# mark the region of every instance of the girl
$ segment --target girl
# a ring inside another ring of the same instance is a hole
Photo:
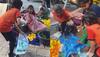
[[[17,19],[20,15],[20,10],[22,5],[22,1],[20,0],[14,0],[12,4],[12,8],[7,11],[4,15],[0,16],[0,31],[3,35],[7,41],[10,41],[9,45],[10,47],[9,57],[14,57],[14,53],[13,52],[16,42],[16,37],[14,35],[16,34],[14,33],[12,27],[13,29],[13,25],[15,22],[15,24],[19,30],[21,33],[21,31],[18,27],[16,21]]]
[[[46,28],[46,26],[37,20],[35,10],[34,12],[34,7],[31,5],[30,4],[28,8],[27,9],[27,13],[24,15],[25,17],[26,22],[27,20],[27,24],[30,30],[35,33],[35,32],[40,31]]]
[[[37,15],[40,19],[48,19],[49,17],[49,13],[50,15],[49,11],[50,13],[49,9],[48,9],[46,4],[45,1],[42,1],[42,3],[39,11]]]

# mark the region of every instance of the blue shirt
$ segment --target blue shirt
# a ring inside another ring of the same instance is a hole
[[[94,4],[93,4],[90,9],[94,11],[97,17],[100,17],[100,7]]]

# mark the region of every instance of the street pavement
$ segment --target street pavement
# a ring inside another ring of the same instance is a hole
[[[45,47],[45,48],[38,46],[30,45],[26,54],[22,55],[19,56],[22,57],[49,57],[50,53],[49,51],[49,47]],[[9,42],[6,41],[4,37],[3,37],[1,33],[0,34],[0,57],[8,57],[8,55],[7,55],[9,52]]]
[[[7,42],[3,36],[2,36],[0,32],[0,57],[7,57],[7,55],[9,51],[8,47],[9,49],[9,42]]]
[[[30,45],[27,53],[23,55],[20,55],[20,57],[50,57],[49,54],[50,56],[49,48],[48,47],[44,48],[42,48],[39,46]],[[4,37],[3,37],[1,33],[0,34],[0,57],[8,57],[9,49],[9,42],[6,41]],[[36,12],[40,11],[39,10],[40,5],[41,7],[41,3],[37,2],[29,2],[26,0],[21,0],[23,1],[23,5],[22,10],[26,9],[28,6],[29,5],[33,5]]]
[[[21,57],[51,57],[49,56],[50,52],[49,54],[49,48],[42,48],[38,46],[35,46],[31,45],[28,51],[25,55],[21,55]]]

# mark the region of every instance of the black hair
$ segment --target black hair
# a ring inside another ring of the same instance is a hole
[[[95,23],[96,23],[97,19],[96,14],[92,11],[88,11],[85,13],[84,20],[84,21],[89,23],[91,25]]]
[[[41,7],[40,10],[45,11],[45,7]]]
[[[78,0],[78,4],[81,5],[79,4],[84,4],[89,3],[89,9],[93,3],[93,0]]]
[[[34,9],[33,5],[29,5],[28,8],[29,10],[29,8],[33,8]]]
[[[36,15],[33,5],[29,5],[28,7],[29,8],[27,9],[32,8],[33,12],[31,13],[34,15]]]
[[[12,7],[19,9],[21,9],[21,8],[23,4],[24,3],[20,0],[14,0],[12,4]]]
[[[76,26],[72,25],[65,24],[67,23],[65,22],[61,23],[61,26],[59,27],[59,31],[61,31],[64,36],[72,34],[76,35],[77,31]]]
[[[79,5],[80,4],[87,3],[91,0],[78,0]]]
[[[54,10],[57,12],[61,12],[63,8],[60,4],[56,4],[54,7]]]

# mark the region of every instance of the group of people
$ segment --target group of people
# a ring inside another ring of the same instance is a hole
[[[53,12],[51,12],[53,16],[54,19],[59,22],[59,26],[60,26],[58,31],[61,32],[62,35],[67,36],[71,34],[73,34],[78,37],[80,38],[79,44],[80,43],[84,44],[87,46],[84,48],[88,56],[91,57],[95,56],[98,57],[100,56],[100,46],[99,48],[100,42],[100,37],[99,39],[100,32],[99,27],[100,29],[100,23],[99,25],[100,21],[100,7],[98,5],[94,4],[93,5],[93,0],[74,0],[76,1],[70,0],[69,2],[71,3],[64,5],[64,3],[60,3],[60,2],[55,4],[54,6],[53,4],[52,11]],[[73,8],[69,6],[73,6],[74,5],[74,6]],[[71,5],[72,3],[73,5]],[[67,38],[66,36],[65,38]],[[75,44],[74,42],[73,44]]]
[[[9,46],[10,52],[9,53],[9,57],[13,57],[17,55],[15,54],[14,53],[14,49],[16,46],[17,41],[16,38],[18,37],[19,33],[24,34],[35,33],[39,31],[42,31],[48,28],[43,24],[44,23],[40,20],[43,19],[48,19],[49,15],[49,10],[46,5],[47,4],[43,3],[45,1],[42,1],[40,9],[38,13],[36,13],[33,5],[30,5],[26,8],[28,9],[23,10],[22,12],[20,11],[23,4],[24,3],[20,0],[13,0],[12,4],[11,2],[11,7],[9,7],[5,13],[1,16],[0,17],[0,31],[6,40],[10,42],[9,43],[10,48]]]
[[[56,1],[55,3],[51,3],[54,5],[51,5],[52,6],[50,10],[48,8],[50,7],[50,4],[47,6],[47,4],[45,0],[43,0],[40,8],[38,13],[36,13],[33,5],[29,5],[26,9],[21,12],[20,13],[21,6],[22,8],[23,2],[20,0],[14,0],[11,5],[13,5],[1,16],[0,17],[0,31],[7,41],[10,41],[10,44],[9,42],[10,48],[9,57],[13,57],[16,55],[13,53],[15,46],[16,48],[16,38],[17,38],[19,33],[23,34],[24,33],[28,34],[32,32],[33,33],[35,33],[39,31],[43,31],[47,29],[47,28],[43,23],[41,20],[42,19],[50,19],[49,16],[50,13],[54,16],[51,16],[58,22],[59,26],[59,31],[62,35],[66,37],[67,36],[73,34],[75,36],[79,37],[80,41],[79,39],[78,43],[84,44],[87,46],[83,49],[87,52],[88,56],[92,57],[93,56],[100,57],[100,38],[99,40],[100,34],[100,6],[93,4],[93,0],[78,0],[72,1],[74,0],[69,0],[68,4],[61,1],[63,0]],[[54,0],[50,0],[52,1]],[[48,11],[52,11],[50,12]]]

